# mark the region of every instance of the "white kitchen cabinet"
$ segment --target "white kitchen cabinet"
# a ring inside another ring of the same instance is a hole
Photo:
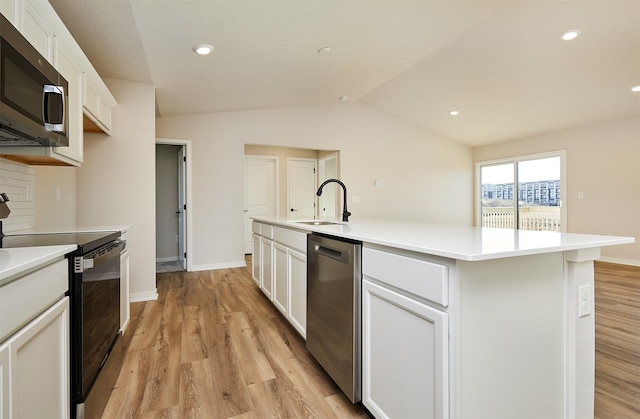
[[[262,254],[261,251],[262,250],[260,242],[260,238],[261,237],[254,233],[252,235],[252,245],[253,249],[252,254],[252,278],[258,287],[260,287],[261,277]]]
[[[17,13],[16,12],[16,4],[15,0],[0,0],[0,13],[10,22],[16,25],[16,21],[15,21]]]
[[[44,267],[28,273],[0,287],[0,412],[3,418],[68,418],[70,413],[69,306],[69,298],[64,295],[68,288],[68,261],[62,258]]]
[[[9,387],[10,380],[9,373],[9,345],[8,342],[0,345],[0,418],[9,418],[9,402],[10,398]]]
[[[448,418],[448,331],[447,314],[390,289],[365,279],[363,285],[363,403],[376,418]]]
[[[54,32],[51,21],[49,21],[42,16],[40,10],[42,5],[38,5],[30,0],[22,0],[17,3],[19,8],[21,7],[21,18],[17,26],[17,28],[35,49],[52,64],[55,65],[55,51],[53,46]]]
[[[61,165],[80,166],[83,160],[83,131],[102,132],[111,135],[112,123],[112,109],[117,106],[117,102],[84,53],[48,1],[34,0],[0,0],[0,11],[47,60],[65,77],[69,84],[69,147],[0,147],[0,153],[9,159],[33,165]],[[83,109],[86,116],[83,119]]]
[[[260,288],[265,295],[271,300],[273,291],[273,283],[272,279],[273,275],[273,242],[268,238],[260,237],[260,251],[261,255],[260,276]]]
[[[287,318],[289,310],[289,271],[288,249],[284,246],[278,243],[274,243],[273,262],[274,266],[273,275],[274,284],[273,289],[273,297],[272,302]]]
[[[91,77],[87,74],[84,74],[83,81],[83,106],[86,116],[102,131],[108,134],[111,134],[111,120],[112,108],[115,107],[115,101],[102,82],[102,80]]]
[[[68,418],[70,413],[69,374],[69,298],[65,297],[10,338],[7,344],[9,355],[9,417],[24,418]]]
[[[130,319],[130,253],[128,248],[125,248],[120,257],[120,262],[121,266],[120,270],[121,278],[120,297],[121,301],[120,316],[120,331],[124,334],[129,323]]]
[[[298,331],[304,337],[306,337],[306,316],[307,294],[307,265],[306,254],[289,248],[288,255],[288,267],[289,275],[288,279],[289,289],[289,309],[288,318],[290,322]]]
[[[306,277],[306,232],[284,228],[254,221],[252,224],[253,238],[252,275],[253,280],[302,336],[306,337],[306,292],[307,288]]]

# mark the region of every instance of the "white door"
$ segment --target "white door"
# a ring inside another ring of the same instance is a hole
[[[325,186],[323,193],[318,199],[318,210],[319,218],[324,219],[336,217],[339,212],[337,206],[339,202],[338,193],[343,191],[336,183],[330,183]],[[328,179],[334,178],[338,178],[337,161],[337,153],[318,159],[318,182],[321,183]]]
[[[271,156],[245,156],[245,208],[244,212],[245,220],[245,254],[252,253],[252,241],[251,216],[277,216],[277,199],[278,193],[277,180],[278,158]]]
[[[317,181],[316,180],[316,169],[317,161],[314,159],[288,159],[288,218],[293,219],[314,219],[316,214],[315,210]]]
[[[187,209],[186,204],[186,146],[181,146],[178,155],[178,207],[177,211],[178,217],[178,260],[182,268],[186,270],[185,245],[186,235],[185,237],[186,227],[186,213]]]

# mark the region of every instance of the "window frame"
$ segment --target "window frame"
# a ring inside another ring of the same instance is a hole
[[[567,232],[567,227],[568,223],[567,216],[567,153],[566,149],[552,151],[514,156],[477,162],[475,163],[474,200],[474,226],[481,226],[482,220],[482,198],[481,169],[485,166],[513,163],[514,167],[514,180],[513,190],[515,217],[517,225],[518,209],[519,207],[518,202],[520,191],[518,184],[517,167],[520,162],[550,158],[556,157],[560,158],[560,221],[560,232]]]

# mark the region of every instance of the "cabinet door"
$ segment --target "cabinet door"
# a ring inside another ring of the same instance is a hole
[[[9,349],[8,342],[4,344],[0,345],[0,418],[4,419],[10,417],[9,406],[9,399],[10,395],[9,390]]]
[[[252,234],[253,243],[252,244],[253,248],[252,255],[252,278],[257,285],[260,286],[260,282],[261,266],[262,262],[261,257],[261,251],[260,238],[257,234]]]
[[[273,291],[273,303],[286,317],[289,311],[288,306],[288,249],[278,243],[274,243],[273,252],[274,258],[273,262],[274,266],[273,275],[274,282]]]
[[[306,338],[306,316],[307,294],[307,270],[306,255],[292,249],[288,249],[288,258],[287,256],[289,277],[288,276],[289,290],[289,320],[302,336]]]
[[[69,147],[55,147],[52,152],[72,160],[71,164],[80,165],[83,159],[83,133],[82,110],[82,94],[81,90],[82,76],[82,72],[74,63],[70,55],[61,43],[57,41],[57,68],[60,73],[68,82],[68,121]]]
[[[130,299],[129,292],[130,288],[129,261],[129,252],[128,248],[121,254],[120,264],[121,263],[120,271],[121,277],[121,286],[120,288],[121,292],[120,296],[121,306],[120,312],[121,332],[124,334],[130,320]]]
[[[448,329],[447,314],[364,279],[363,284],[363,404],[378,418],[414,417],[427,418],[447,418],[449,413],[448,380]]]
[[[15,334],[9,341],[11,416],[18,418],[68,418],[70,413],[69,374],[70,365],[69,358],[69,298],[65,297]]]
[[[273,246],[273,242],[267,238],[261,237],[260,240],[262,262],[261,267],[261,275],[260,288],[266,296],[270,299],[272,298],[272,288],[273,284],[272,279],[273,270],[272,266],[273,256],[272,252]]]
[[[55,63],[52,44],[53,40],[53,32],[38,12],[36,7],[31,0],[23,0],[22,17],[22,24],[18,28],[31,45],[46,59],[52,64]]]

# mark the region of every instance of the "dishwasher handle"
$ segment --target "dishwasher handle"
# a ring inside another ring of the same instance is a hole
[[[350,263],[350,256],[349,258],[351,252],[332,248],[325,245],[318,244],[314,244],[314,248],[313,249],[317,254],[325,256],[333,259],[341,263],[348,264]]]

